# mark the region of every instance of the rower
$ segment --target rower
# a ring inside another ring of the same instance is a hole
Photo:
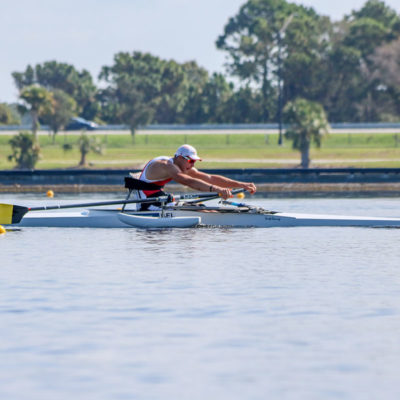
[[[208,174],[200,171],[195,168],[195,163],[202,160],[198,155],[196,149],[187,143],[178,148],[173,157],[163,156],[157,157],[151,160],[147,163],[138,177],[139,181],[153,185],[152,189],[142,189],[138,190],[139,198],[145,198],[158,197],[166,194],[163,190],[166,183],[173,181],[198,191],[207,192],[217,192],[224,200],[232,196],[231,188],[243,188],[252,194],[256,192],[256,186],[252,183],[243,182],[227,178],[220,175]],[[140,210],[159,210],[160,204],[142,204]]]

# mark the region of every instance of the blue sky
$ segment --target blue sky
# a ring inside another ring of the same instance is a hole
[[[224,70],[224,53],[216,49],[215,42],[230,17],[235,15],[245,0],[34,0],[0,0],[0,102],[15,102],[17,98],[17,91],[13,83],[11,72],[25,70],[26,66],[53,60],[70,63],[80,70],[88,69],[96,80],[102,66],[112,64],[114,54],[120,51],[146,51],[166,59],[174,59],[179,62],[194,60],[211,72]],[[366,0],[296,0],[297,3],[312,7],[318,12],[337,20],[352,10],[361,8]],[[385,3],[400,12],[399,0],[386,0]]]

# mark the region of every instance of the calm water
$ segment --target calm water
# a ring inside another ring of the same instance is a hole
[[[119,399],[235,399],[398,399],[400,395],[400,229],[336,228],[204,229],[150,231],[127,229],[75,229],[25,228],[0,236],[0,399],[10,400]],[[400,199],[256,199],[253,203],[283,211],[392,216],[400,216]],[[18,204],[44,203],[32,194],[11,198]],[[3,194],[0,201],[11,200]]]

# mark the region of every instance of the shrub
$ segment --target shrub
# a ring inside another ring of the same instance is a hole
[[[9,161],[16,161],[17,165],[16,166],[17,169],[33,169],[40,158],[40,147],[38,143],[35,139],[34,135],[28,132],[20,132],[19,135],[13,137],[9,142],[11,146],[13,153],[7,157]]]

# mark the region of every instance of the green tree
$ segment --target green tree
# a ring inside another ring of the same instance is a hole
[[[44,88],[34,85],[23,88],[19,97],[23,102],[19,108],[20,112],[25,113],[29,112],[31,116],[32,120],[32,132],[36,141],[37,137],[37,131],[40,125],[39,122],[39,117],[44,114],[49,112],[52,108],[53,104],[53,95]]]
[[[214,73],[208,81],[203,90],[206,106],[206,122],[211,123],[225,123],[228,119],[229,111],[229,101],[233,95],[233,84],[228,83],[224,76],[218,73]]]
[[[77,113],[84,118],[89,119],[95,119],[100,110],[100,106],[97,98],[98,94],[98,90],[94,83],[91,74],[86,70],[79,71],[72,65],[65,63],[60,63],[56,61],[49,61],[42,64],[38,64],[33,68],[29,64],[24,72],[13,72],[12,75],[17,88],[21,90],[25,87],[33,84],[37,84],[51,91],[58,89],[62,90],[74,99],[77,104]]]
[[[337,122],[344,121],[357,121],[358,112],[356,105],[363,96],[364,91],[360,67],[361,51],[350,47],[340,45],[336,45],[329,54],[323,81],[325,82],[325,94],[321,97],[320,101],[328,111],[329,120]]]
[[[36,83],[35,72],[33,68],[32,68],[29,64],[24,72],[13,72],[12,75],[15,84],[19,91],[20,91],[25,87],[33,85]]]
[[[159,123],[174,123],[179,122],[180,117],[187,101],[187,93],[188,81],[186,71],[184,65],[178,63],[172,60],[166,61],[162,60],[162,66],[160,70],[161,75],[159,100],[156,107],[154,117],[154,122]]]
[[[282,43],[282,54],[280,57],[278,48],[275,54],[276,60],[276,65],[275,72],[277,77],[281,76],[282,84],[282,104],[300,97],[315,101],[320,101],[324,96],[326,89],[325,81],[326,65],[331,45],[331,37],[333,33],[333,26],[329,18],[320,16],[312,9],[299,10],[294,16],[286,30]],[[279,66],[279,61],[282,57],[281,68]]]
[[[84,167],[88,166],[87,165],[87,156],[89,152],[93,152],[99,154],[103,154],[103,145],[98,142],[97,138],[93,137],[90,137],[84,133],[83,132],[78,140],[78,145],[81,156],[80,163],[79,161],[79,166]]]
[[[321,147],[321,142],[323,135],[327,134],[329,130],[329,126],[324,109],[320,104],[300,98],[292,102],[289,102],[284,109],[285,119],[289,126],[285,133],[286,138],[293,141],[293,148],[301,152],[301,168],[308,168],[310,161],[309,153],[311,141],[315,143],[317,147]]]
[[[360,10],[356,10],[352,12],[350,16],[345,17],[346,20],[354,21],[358,21],[366,19],[372,20],[378,23],[382,26],[386,28],[386,37],[383,39],[387,42],[390,42],[398,37],[400,33],[400,17],[396,11],[390,7],[386,5],[384,1],[378,0],[368,0]],[[379,36],[374,38],[371,37],[371,40],[373,40],[377,43],[382,40]]]
[[[359,69],[361,76],[361,87],[363,90],[360,101],[355,102],[358,116],[361,121],[377,121],[387,118],[389,114],[394,112],[393,107],[397,97],[395,88],[388,81],[384,71],[387,65],[385,58],[377,62],[376,56],[379,52],[379,48],[395,49],[389,45],[395,42],[400,36],[400,17],[397,12],[386,5],[383,1],[375,0],[368,0],[359,11],[354,11],[348,19],[350,22],[350,27],[349,32],[345,39],[346,44],[358,49],[362,55]]]
[[[310,86],[310,74],[312,77],[312,70],[310,66],[314,67],[319,63],[318,55],[319,47],[323,41],[325,26],[313,9],[290,3],[284,0],[248,0],[240,9],[238,14],[230,19],[224,29],[224,33],[216,41],[217,48],[228,52],[230,59],[227,70],[246,84],[255,85],[260,88],[262,96],[263,120],[267,121],[276,118],[269,110],[277,110],[276,104],[279,78],[291,78],[290,83],[285,83],[289,88],[285,91],[294,97],[299,95],[300,86],[304,93]],[[284,73],[283,68],[298,67],[293,73]],[[301,78],[295,75],[301,72]],[[306,80],[302,86],[302,78]],[[287,57],[288,61],[284,62]]]
[[[8,125],[16,125],[20,124],[20,120],[13,110],[8,104],[4,103],[0,103],[0,126],[1,124]]]
[[[206,122],[205,120],[206,110],[204,110],[204,100],[203,91],[209,80],[209,76],[207,70],[198,66],[196,62],[192,61],[183,64],[182,66],[185,74],[185,104],[179,116],[179,121],[186,123],[199,123]]]
[[[379,116],[383,98],[382,85],[371,57],[377,48],[389,43],[399,36],[400,19],[396,12],[381,1],[368,0],[360,10],[354,11],[335,26],[334,33],[331,38],[331,46],[325,69],[324,78],[320,80],[325,82],[326,88],[325,95],[321,97],[320,101],[328,112],[330,121],[368,121],[379,120]]]
[[[34,135],[27,132],[20,132],[19,135],[13,137],[9,140],[12,150],[12,154],[8,156],[8,161],[16,161],[18,169],[33,169],[40,158],[40,147]]]
[[[225,78],[222,74],[215,73],[209,77],[207,71],[201,68],[195,71],[193,67],[186,78],[187,82],[186,89],[186,100],[181,116],[182,121],[188,123],[219,123],[228,122],[230,112],[228,103],[233,93],[233,85],[227,82]],[[197,80],[192,78],[197,76]]]
[[[351,21],[349,28],[349,31],[342,43],[346,46],[358,49],[364,59],[374,52],[375,48],[385,41],[388,33],[387,27],[386,27],[376,20],[369,18],[361,18],[363,19]]]
[[[53,144],[55,140],[55,137],[59,130],[64,128],[70,120],[76,113],[77,104],[74,99],[63,91],[56,88],[52,93],[52,107],[47,109],[41,116],[41,120],[51,128],[53,132]]]
[[[259,123],[263,122],[263,118],[262,99],[260,91],[252,89],[250,86],[238,88],[228,100],[225,111],[226,113],[225,122],[234,123]]]
[[[379,96],[375,104],[376,105],[380,120],[388,122],[398,122],[400,119],[400,38],[396,40],[377,48],[374,53],[370,58],[374,78],[378,80],[379,84],[378,90],[376,91]]]
[[[119,53],[114,56],[114,65],[110,67],[103,67],[99,77],[109,85],[102,98],[103,106],[107,111],[110,107],[116,115],[116,120],[120,123],[127,124],[130,128],[133,138],[137,128],[142,125],[149,124],[153,119],[157,107],[160,101],[160,93],[162,85],[162,81],[163,62],[159,58],[147,53],[135,52],[131,55],[128,53]]]

